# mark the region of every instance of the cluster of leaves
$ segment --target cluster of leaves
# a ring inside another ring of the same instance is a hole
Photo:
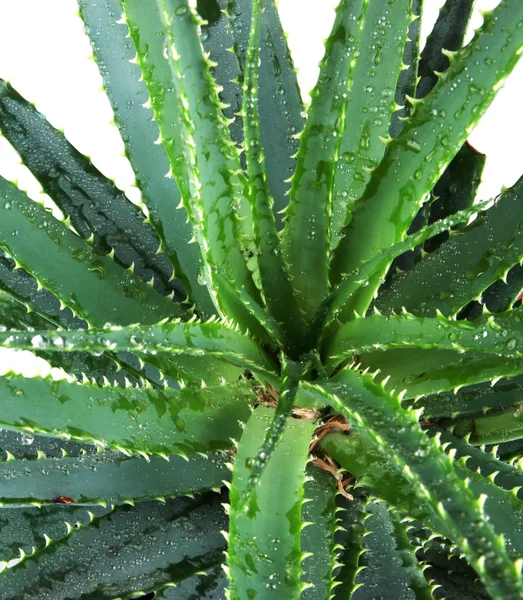
[[[79,8],[142,196],[135,206],[4,80],[0,82],[0,129],[65,217],[60,221],[11,182],[0,177],[0,346],[31,350],[56,368],[52,375],[26,378],[12,371],[0,377],[0,439],[5,459],[0,465],[0,596],[14,600],[135,598],[146,592],[165,599],[197,598],[338,600],[460,598],[522,600],[522,438],[523,310],[519,305],[523,282],[523,179],[489,202],[474,203],[485,159],[465,141],[522,55],[523,2],[504,0],[488,14],[470,44],[462,46],[473,0],[447,0],[422,53],[420,49],[421,0],[340,0],[310,104],[305,111],[274,0],[198,0],[196,10],[185,0],[79,0]]]

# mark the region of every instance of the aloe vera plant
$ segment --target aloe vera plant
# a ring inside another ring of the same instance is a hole
[[[33,352],[54,367],[52,375],[25,377],[12,371],[0,376],[0,504],[0,597],[13,600],[59,599],[190,598],[346,600],[460,598],[523,599],[522,564],[523,408],[523,275],[523,178],[488,202],[475,201],[485,159],[466,140],[523,52],[523,2],[504,0],[490,12],[470,43],[463,45],[473,0],[447,0],[423,50],[419,51],[422,0],[340,0],[309,107],[304,107],[274,0],[156,0],[79,0],[79,9],[143,200],[136,206],[6,81],[0,81],[0,130],[65,216],[60,221],[11,182],[0,177],[0,346]]]

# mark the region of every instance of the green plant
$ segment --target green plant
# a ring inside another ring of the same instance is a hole
[[[473,203],[485,160],[465,140],[522,54],[523,2],[502,0],[467,46],[462,45],[473,2],[448,0],[422,53],[419,48],[421,0],[341,0],[306,117],[274,0],[198,0],[196,13],[185,0],[79,0],[80,9],[144,203],[134,205],[6,82],[0,83],[0,129],[66,217],[60,222],[10,182],[0,178],[0,260],[1,346],[32,351],[62,370],[57,375],[28,378],[10,372],[0,378],[0,420],[5,461],[0,465],[2,599],[121,599],[155,591],[158,598],[292,599],[523,598],[522,471],[523,310],[519,297],[523,287],[523,179],[489,203]]]

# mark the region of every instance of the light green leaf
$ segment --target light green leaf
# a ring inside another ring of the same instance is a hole
[[[228,562],[229,592],[231,600],[242,600],[250,595],[261,595],[265,598],[282,598],[298,600],[304,585],[300,580],[302,573],[301,563],[303,558],[300,539],[302,506],[304,497],[305,469],[309,444],[315,426],[313,420],[289,419],[284,435],[263,473],[247,513],[238,511],[238,504],[249,479],[251,462],[264,438],[266,429],[272,420],[274,411],[260,406],[254,412],[245,429],[238,447],[230,493]],[[275,489],[279,490],[277,505],[273,502]]]
[[[392,244],[402,239],[425,198],[495,97],[505,79],[512,71],[519,59],[523,42],[523,29],[517,25],[523,20],[523,5],[517,0],[506,0],[484,16],[483,26],[468,45],[452,56],[450,68],[441,75],[437,85],[426,99],[415,104],[414,112],[399,135],[389,143],[384,158],[375,171],[356,209],[331,262],[330,281],[333,286],[338,285],[344,275],[362,267],[364,263]],[[368,286],[354,297],[344,313],[350,318],[354,310],[361,315],[366,311],[385,273],[386,269],[372,279]]]

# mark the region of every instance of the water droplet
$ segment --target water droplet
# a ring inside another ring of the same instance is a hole
[[[41,335],[36,335],[31,339],[31,343],[34,348],[41,348],[45,347],[45,341]]]
[[[21,444],[25,446],[28,446],[33,444],[34,440],[34,436],[33,436],[29,434],[22,434],[21,439]]]
[[[10,202],[6,202],[4,205],[4,208],[8,210],[12,207],[10,206],[12,206]]]
[[[64,346],[64,342],[63,338],[59,337],[58,337],[53,340],[53,344],[57,347],[62,347]]]
[[[186,14],[188,9],[187,8],[186,6],[180,6],[175,10],[175,14],[179,16],[182,16]]]
[[[516,338],[511,338],[506,342],[505,347],[509,350],[515,350],[517,346],[517,342],[518,343]]]

